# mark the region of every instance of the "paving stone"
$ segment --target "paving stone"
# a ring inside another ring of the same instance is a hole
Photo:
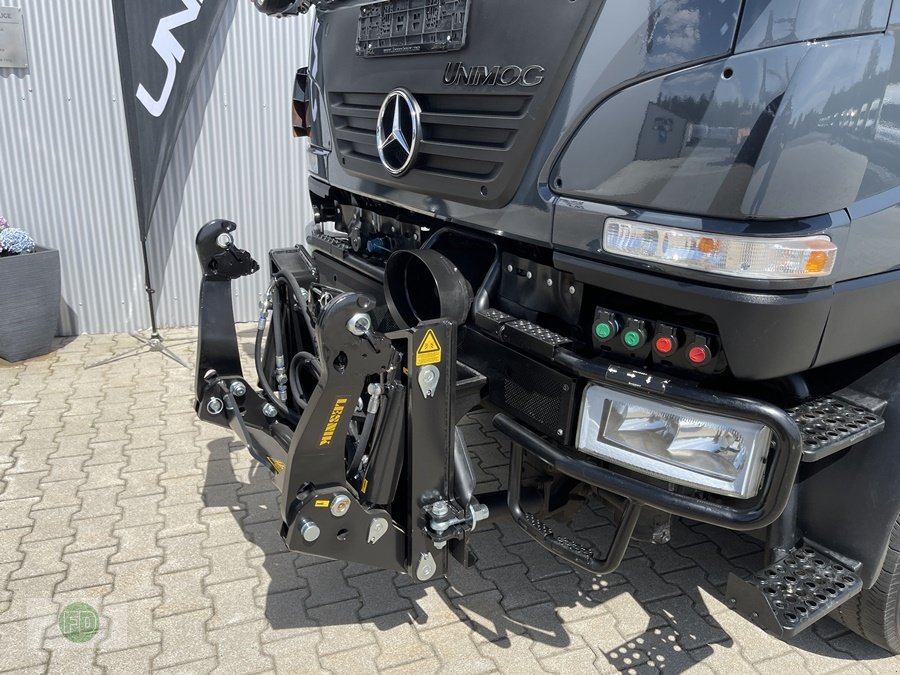
[[[278,640],[263,643],[262,650],[273,659],[275,672],[284,673],[298,672],[311,673],[324,673],[328,672],[318,664],[316,659],[310,657],[317,652],[317,647],[322,638],[321,634],[317,630],[298,632]]]
[[[143,526],[120,528],[115,529],[113,533],[113,539],[118,548],[114,555],[110,559],[110,563],[116,564],[138,560],[161,555],[162,551],[156,544],[156,535],[162,527],[158,524],[152,524]]]
[[[206,639],[217,647],[217,670],[223,673],[256,673],[271,672],[274,665],[274,660],[262,652],[257,637],[266,625],[265,619],[261,618],[259,620],[209,631]],[[299,661],[303,655],[297,655]]]
[[[307,580],[298,574],[294,563],[295,553],[287,551],[282,552],[270,553],[264,556],[249,558],[249,566],[254,570],[260,581],[255,591],[255,595],[272,595],[300,589],[307,587]]]
[[[50,472],[44,471],[39,472],[21,473],[10,473],[6,474],[0,484],[0,498],[4,499],[13,500],[32,498],[40,498],[43,494],[43,489],[39,486],[47,477]]]
[[[375,631],[375,636],[379,649],[379,653],[374,662],[379,671],[421,661],[425,659],[436,658],[433,649],[420,639],[415,626],[405,612],[396,616],[396,625],[388,629]]]
[[[542,666],[547,672],[554,673],[561,675],[577,675],[580,673],[596,673],[597,671],[595,664],[595,654],[587,647],[575,650],[567,650],[556,656],[547,657],[541,661]]]
[[[105,605],[153,598],[161,596],[162,591],[156,580],[155,573],[161,562],[161,558],[154,557],[109,565],[108,569],[113,577],[113,592],[105,597]]]
[[[235,544],[226,545],[210,549],[204,549],[203,554],[207,559],[210,572],[205,581],[206,585],[211,585],[231,581],[250,578],[258,579],[257,570],[247,564],[247,554],[252,545],[248,541]]]
[[[129,674],[149,671],[153,660],[162,648],[157,644],[111,652],[104,652],[97,655],[96,662],[111,675],[116,673]]]
[[[101,549],[92,549],[65,554],[61,558],[67,566],[66,579],[57,587],[59,592],[84,589],[96,586],[111,584],[113,579],[108,570],[109,559],[115,552],[116,548],[105,548]]]
[[[339,602],[352,599],[357,600],[360,596],[358,589],[351,587],[344,578],[342,573],[345,566],[343,562],[334,561],[302,568],[299,573],[305,580],[311,592],[306,602],[306,606],[310,608]]]
[[[123,509],[117,504],[119,495],[124,492],[124,485],[97,489],[79,489],[75,501],[80,507],[79,511],[73,516],[73,520],[86,519],[92,519],[98,517],[116,515],[117,521],[121,519]],[[60,484],[55,484],[53,490],[58,490]],[[75,485],[81,486],[82,482],[76,482]]]
[[[319,657],[352,649],[356,649],[375,644],[376,640],[372,631],[361,628],[357,613],[360,604],[358,600],[354,600],[317,607],[308,610],[309,617],[319,625],[322,637],[317,650]],[[355,626],[356,630],[350,629]]]
[[[19,549],[24,555],[24,559],[21,568],[11,575],[11,579],[17,579],[50,575],[67,571],[68,567],[67,563],[62,560],[62,552],[72,540],[70,536],[56,539],[43,540],[25,543],[21,543]]]
[[[379,654],[379,646],[375,644],[322,656],[320,660],[323,667],[332,672],[339,673],[349,672],[362,674],[369,673],[373,675],[379,675],[379,670],[377,666],[377,658]]]
[[[68,506],[83,506],[81,498],[77,494],[80,486],[84,484],[84,480],[68,480],[53,484],[53,489],[44,490],[39,501],[31,508],[31,514],[33,515],[40,511],[44,511],[50,509],[56,509]],[[78,518],[78,513],[71,518]]]
[[[420,633],[420,639],[434,651],[441,665],[439,672],[449,674],[457,673],[464,675],[493,672],[497,670],[495,662],[483,655],[478,650],[472,639],[472,633],[468,625],[464,623],[455,623],[436,630],[427,630]]]
[[[154,610],[155,615],[162,617],[208,609],[212,607],[212,599],[206,595],[203,583],[208,573],[207,568],[197,568],[163,574],[159,574],[155,577],[155,581],[162,589],[163,603]]]
[[[162,651],[153,659],[152,666],[154,670],[174,666],[181,666],[206,659],[215,659],[216,647],[206,640],[206,623],[213,615],[213,610],[203,610],[166,617],[161,617],[154,620],[154,627],[161,632]],[[184,669],[175,669],[181,672],[191,672],[192,668],[186,665]]]
[[[364,620],[401,611],[411,611],[412,606],[408,598],[402,597],[392,582],[395,573],[390,571],[381,571],[357,576],[349,580],[350,585],[357,588],[362,599],[362,605],[359,611],[360,619]]]
[[[79,507],[74,506],[63,507],[42,511],[40,517],[35,519],[35,527],[22,538],[23,543],[74,536],[77,532],[71,525],[72,517]]]
[[[246,622],[256,618],[256,606],[253,593],[258,582],[258,578],[252,578],[206,586],[206,594],[212,598],[214,611],[213,617],[208,623],[208,629],[212,631],[229,625]]]

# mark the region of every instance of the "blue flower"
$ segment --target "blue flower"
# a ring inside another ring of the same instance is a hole
[[[30,253],[34,251],[35,247],[35,243],[31,237],[21,229],[6,227],[0,231],[0,249],[6,253],[17,254]]]

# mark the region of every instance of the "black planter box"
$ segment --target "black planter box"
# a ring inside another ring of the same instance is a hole
[[[34,253],[0,257],[0,358],[14,362],[46,354],[50,351],[57,328],[60,303],[60,260],[58,251],[38,247]]]

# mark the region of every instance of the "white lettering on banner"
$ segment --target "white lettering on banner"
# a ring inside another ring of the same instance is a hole
[[[158,118],[162,115],[166,108],[173,89],[177,73],[177,65],[182,62],[185,52],[184,48],[173,35],[173,30],[192,22],[198,18],[203,0],[181,0],[187,9],[176,14],[163,18],[159,23],[151,45],[164,62],[167,68],[166,80],[160,98],[154,98],[141,83],[138,88],[137,97],[151,115]]]

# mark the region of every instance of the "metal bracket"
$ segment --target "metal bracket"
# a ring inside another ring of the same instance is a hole
[[[440,371],[437,367],[430,365],[421,368],[418,377],[418,382],[423,394],[426,399],[434,397],[436,391],[440,380]]]

